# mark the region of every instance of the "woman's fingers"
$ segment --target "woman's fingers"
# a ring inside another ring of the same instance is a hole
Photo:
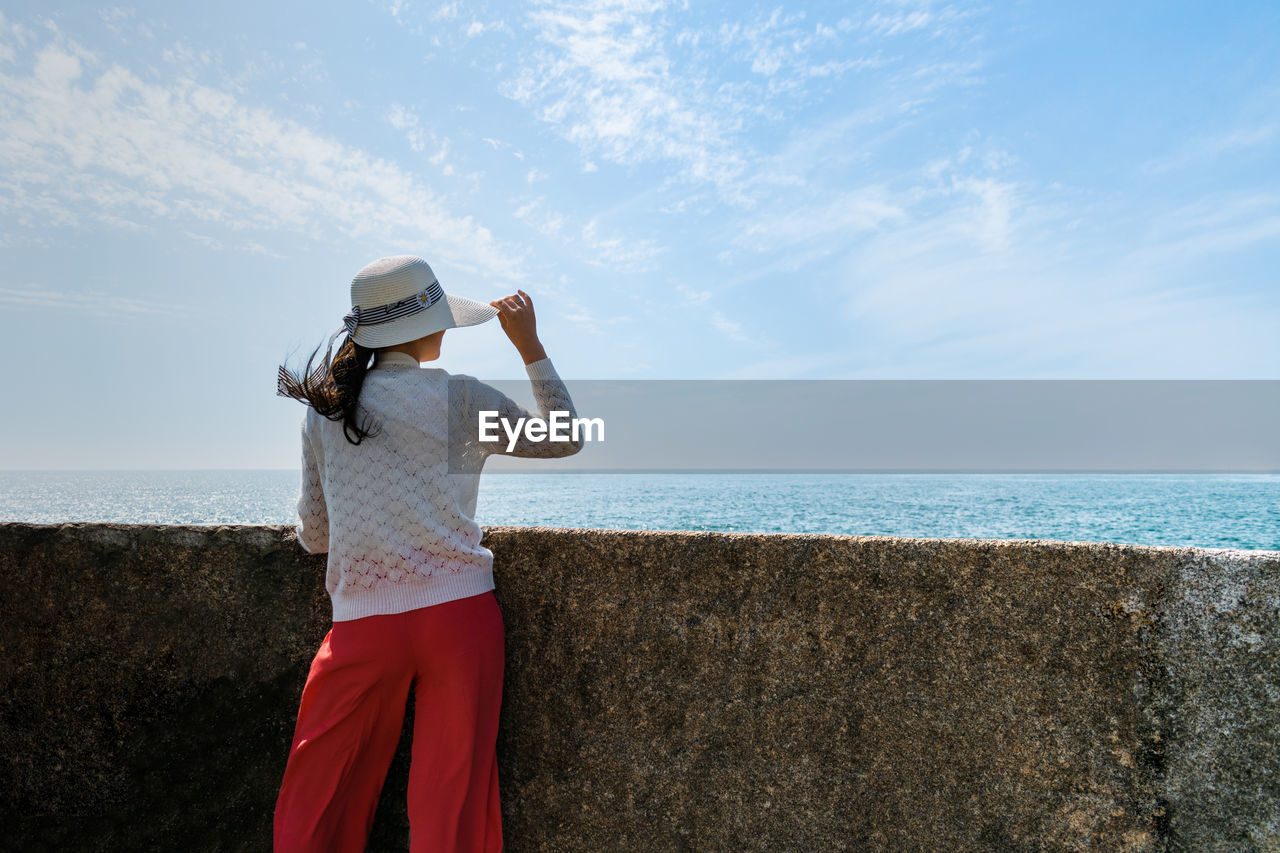
[[[504,321],[527,313],[531,319],[534,313],[532,298],[522,290],[518,290],[516,294],[512,294],[490,302],[489,304],[499,310],[499,320]]]

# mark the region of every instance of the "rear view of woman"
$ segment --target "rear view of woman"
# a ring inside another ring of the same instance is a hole
[[[415,693],[415,713],[408,799],[412,851],[500,851],[502,840],[496,747],[504,661],[504,622],[493,592],[492,553],[480,545],[481,531],[474,519],[480,472],[489,452],[525,456],[565,456],[579,451],[582,442],[479,442],[478,412],[496,412],[511,423],[534,416],[496,389],[471,377],[419,366],[438,357],[444,330],[498,319],[525,364],[542,418],[557,410],[575,416],[571,399],[538,339],[532,300],[523,292],[486,304],[444,292],[427,262],[413,256],[394,256],[369,263],[351,282],[352,311],[344,318],[345,339],[332,358],[332,336],[322,362],[313,369],[318,347],[299,376],[280,368],[278,393],[309,404],[302,422],[302,479],[297,528],[300,544],[310,553],[327,553],[326,585],[333,605],[333,623],[310,667],[275,812],[275,851],[363,851],[384,780],[398,742],[410,689]]]

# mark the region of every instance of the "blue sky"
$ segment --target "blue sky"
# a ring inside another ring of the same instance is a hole
[[[275,366],[300,361],[341,324],[352,274],[378,256],[411,252],[428,258],[447,290],[486,300],[523,288],[534,296],[543,341],[562,375],[569,378],[1251,379],[1280,377],[1280,62],[1280,8],[1270,3],[995,3],[674,4],[650,0],[511,4],[397,0],[336,5],[256,3],[95,5],[8,2],[0,19],[0,349],[5,361],[0,468],[296,467],[300,404],[275,396]],[[496,380],[524,373],[496,322],[446,334],[440,367]]]

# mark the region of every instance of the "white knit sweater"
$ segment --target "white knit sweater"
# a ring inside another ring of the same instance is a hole
[[[308,553],[328,553],[326,585],[332,600],[335,623],[378,614],[395,614],[493,590],[492,552],[480,545],[482,532],[474,518],[481,467],[490,452],[508,453],[506,436],[496,443],[479,442],[478,411],[495,410],[511,423],[534,415],[496,389],[472,377],[420,366],[412,356],[395,351],[380,354],[364,379],[359,405],[380,432],[353,445],[344,435],[342,422],[323,417],[308,405],[302,421],[302,481],[298,503],[297,537]],[[574,412],[572,401],[549,358],[525,366],[543,419],[552,411]],[[533,457],[567,456],[580,450],[583,442],[531,442],[521,436],[510,455]],[[450,458],[450,433],[455,437]]]

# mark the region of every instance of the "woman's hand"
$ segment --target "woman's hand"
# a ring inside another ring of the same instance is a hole
[[[499,310],[498,317],[503,330],[522,357],[525,364],[529,364],[547,357],[537,335],[535,314],[531,296],[519,289],[517,293],[488,303]]]

